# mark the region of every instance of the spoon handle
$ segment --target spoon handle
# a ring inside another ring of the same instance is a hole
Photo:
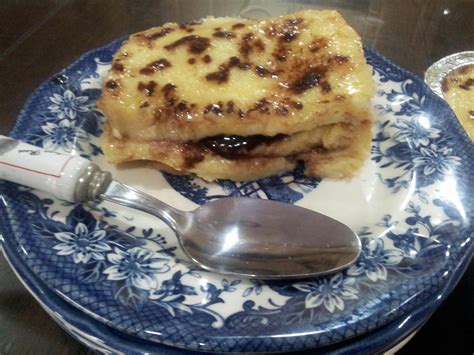
[[[152,196],[116,181],[112,181],[104,192],[98,196],[100,199],[109,201],[120,205],[139,210],[157,217],[163,221],[172,229],[176,231],[179,225],[184,226],[188,218],[187,213],[176,209],[157,199]]]
[[[81,202],[93,200],[106,190],[111,181],[111,174],[100,170],[98,166],[83,157],[47,151],[41,148],[0,135],[0,179],[10,181],[49,193],[61,199],[73,202]]]
[[[143,211],[159,217],[173,229],[176,229],[177,222],[185,223],[187,213],[175,209],[151,196],[116,181],[112,181],[111,173],[102,171],[97,165],[82,157],[46,151],[41,148],[18,141],[8,137],[0,136],[0,179],[17,183],[50,193],[61,199],[73,202],[80,202],[93,201],[97,199],[104,199],[122,205]]]

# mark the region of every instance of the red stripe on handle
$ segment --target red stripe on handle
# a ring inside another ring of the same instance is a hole
[[[61,175],[48,173],[39,171],[37,170],[31,169],[13,164],[5,162],[0,161],[0,165],[1,164],[9,166],[23,170],[39,174],[52,177],[59,178],[61,177]],[[63,166],[62,171],[67,163],[68,163],[69,159],[68,159]]]

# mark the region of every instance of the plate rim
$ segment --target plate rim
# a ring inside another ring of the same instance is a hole
[[[342,349],[337,349],[339,342],[320,349],[333,349],[335,353],[345,353],[359,351],[388,351],[395,345],[404,340],[413,332],[419,330],[427,322],[437,309],[451,293],[462,277],[472,259],[468,252],[465,257],[461,262],[452,278],[448,280],[440,297],[433,295],[430,300],[414,310],[410,313],[404,315],[402,320],[397,319],[380,328],[374,330],[368,345],[364,335],[352,339],[348,339],[349,342],[354,341],[362,341],[359,343],[355,343],[345,344]],[[77,313],[78,321],[74,316],[66,315],[70,322],[80,322],[74,326],[79,330],[82,325],[80,321],[88,323],[96,323],[103,330],[109,328],[126,336],[130,336],[106,325],[88,316],[82,317],[81,311],[61,298],[45,284],[42,283],[33,272],[16,253],[15,248],[10,249],[8,240],[0,239],[0,249],[8,264],[17,278],[54,321],[60,325],[63,330],[68,331],[58,322],[60,321],[51,316],[45,307],[55,312],[52,306],[50,306],[45,302],[53,303],[57,304],[55,300],[48,297],[46,301],[43,301],[41,296],[32,290],[32,288],[40,288],[48,292],[61,303],[62,301],[66,307]],[[186,354],[193,351],[185,348],[174,348],[166,345],[149,342],[152,347],[158,346],[171,353],[182,354]],[[26,280],[24,274],[30,274],[31,279],[35,278],[31,288],[31,280]],[[381,337],[390,337],[392,338],[390,343],[383,342]],[[387,334],[386,330],[388,326],[395,327],[391,334]],[[393,332],[398,332],[397,336],[393,337]],[[95,324],[88,325],[95,329]],[[142,354],[145,352],[136,352],[136,354]],[[123,347],[120,351],[128,350]],[[107,347],[114,347],[110,343]],[[63,312],[59,314],[64,317]],[[414,326],[409,324],[415,322]],[[378,334],[384,332],[382,336]]]

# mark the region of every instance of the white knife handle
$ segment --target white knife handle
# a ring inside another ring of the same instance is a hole
[[[5,136],[0,136],[0,179],[10,181],[50,193],[61,199],[73,202],[79,202],[93,199],[105,189],[111,179],[110,174],[102,171],[94,164],[82,157],[62,154],[54,152],[48,152],[41,148],[21,142]]]

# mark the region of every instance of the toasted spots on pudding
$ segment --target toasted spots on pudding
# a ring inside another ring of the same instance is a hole
[[[219,70],[215,72],[210,73],[205,76],[206,80],[211,81],[215,81],[218,83],[223,83],[227,81],[228,81],[231,66],[230,66],[226,64],[219,66]]]
[[[170,27],[165,27],[155,31],[147,33],[139,33],[132,36],[136,39],[138,39],[138,43],[145,45],[151,49],[154,45],[154,41],[167,35],[175,31],[175,29]]]
[[[235,38],[236,36],[233,32],[227,31],[222,31],[220,30],[213,33],[213,36],[219,38],[227,38],[225,39]]]
[[[167,83],[167,84],[163,86],[162,91],[166,97],[172,92],[176,89],[176,87],[175,85],[171,83]]]
[[[326,38],[322,37],[318,38],[314,38],[309,45],[309,48],[310,52],[315,53],[321,50],[327,49],[328,43]]]
[[[297,17],[299,18],[289,18],[284,21],[276,22],[271,22],[265,30],[266,35],[270,38],[276,38],[276,45],[272,54],[275,60],[281,62],[285,62],[293,53],[293,48],[290,43],[294,40],[299,37],[304,28],[304,19]]]
[[[206,56],[202,57],[203,62],[207,64],[211,62],[212,60],[211,56],[209,55],[204,55]]]
[[[122,72],[124,71],[124,67],[123,64],[121,64],[117,59],[112,65],[112,70],[115,71]]]
[[[243,23],[235,23],[237,24],[233,24],[232,27],[233,30],[245,28],[243,27],[247,26]]]
[[[235,105],[233,101],[228,101],[226,105],[226,112],[229,113],[234,113],[234,105]]]
[[[242,39],[239,51],[244,57],[248,57],[248,55],[252,48],[251,47],[249,43],[253,37],[253,34],[251,33],[246,33],[242,38]]]
[[[297,38],[301,31],[300,25],[303,21],[303,19],[301,18],[296,18],[294,19],[290,19],[286,20],[284,27],[278,35],[279,36],[281,41],[288,42],[290,42]]]
[[[277,75],[277,73],[278,72],[267,69],[264,67],[260,65],[257,65],[255,68],[256,73],[260,76],[263,77],[275,75]]]
[[[152,80],[146,83],[142,82],[140,82],[138,84],[138,90],[140,91],[144,91],[147,97],[148,96],[152,96],[155,91],[157,84],[155,81]]]
[[[170,33],[174,31],[174,29],[172,28],[166,27],[160,30],[160,31],[149,34],[144,36],[144,37],[148,39],[153,40],[163,37]]]
[[[265,49],[265,45],[261,38],[257,37],[254,33],[250,32],[248,32],[242,36],[240,44],[239,51],[242,56],[247,59],[251,53],[256,52],[263,52]]]
[[[182,165],[168,161],[154,152],[151,159],[181,171],[212,176],[201,168],[208,163],[207,154],[211,156],[215,168],[222,162],[222,166],[252,166],[251,173],[241,172],[235,175],[245,179],[264,176],[269,166],[289,167],[311,150],[332,149],[343,149],[324,145],[316,138],[328,129],[346,146],[361,128],[372,119],[370,99],[374,93],[371,69],[366,63],[359,37],[335,11],[304,11],[294,14],[260,21],[228,18],[206,18],[199,22],[179,25],[170,23],[131,36],[116,53],[113,63],[119,60],[120,68],[113,67],[104,85],[103,95],[97,104],[107,116],[107,123],[117,135],[113,137],[128,137],[128,144],[145,146],[149,143],[167,142],[179,148]],[[251,149],[240,149],[233,159],[223,156],[214,148],[230,139],[233,145],[251,146],[256,137],[268,137],[269,144],[259,144]],[[185,165],[184,144],[190,145],[206,154],[205,159],[199,162],[195,154]],[[117,88],[112,89],[106,84],[109,79],[118,82]],[[341,127],[348,125],[353,129],[336,129],[334,125]],[[214,171],[215,176],[222,177],[231,172],[219,174]],[[204,147],[200,142],[214,143]],[[113,149],[107,149],[108,159]],[[257,174],[256,166],[263,170]]]
[[[259,76],[263,76],[262,77],[269,74],[270,72],[270,71],[266,69],[262,66],[256,66],[255,70]]]
[[[234,57],[229,58],[229,61],[220,65],[217,71],[210,73],[205,76],[206,80],[210,81],[214,81],[220,84],[228,81],[231,68],[235,67],[242,70],[247,70],[252,66],[248,63],[241,62],[239,58],[234,56]]]
[[[319,86],[323,87],[324,80],[323,80],[327,72],[327,68],[323,67],[317,67],[309,70],[305,72],[298,78],[294,82],[290,84],[290,89],[296,93],[301,93],[314,87]]]
[[[467,90],[471,90],[471,86],[472,88],[474,85],[474,78],[468,78],[467,80],[460,85],[458,86],[462,89]]]
[[[187,32],[187,33],[191,33],[194,32],[195,29],[192,26],[194,25],[187,23],[181,23],[183,24],[179,24],[178,28],[181,30],[183,30]]]
[[[119,97],[121,94],[122,87],[120,81],[120,79],[110,79],[106,81],[104,85],[104,90],[113,97]]]
[[[149,75],[157,71],[158,70],[162,70],[171,67],[171,63],[166,59],[164,58],[160,59],[150,63],[145,67],[139,70],[140,74]]]
[[[119,87],[119,83],[118,85],[117,81],[110,79],[112,80],[108,80],[105,84],[105,87],[110,90],[113,90]]]
[[[188,32],[186,33],[191,33],[195,30],[194,26],[198,25],[201,23],[198,21],[191,21],[189,22],[181,23],[176,26],[181,30]]]
[[[329,59],[329,63],[336,62],[338,64],[343,64],[348,62],[349,60],[350,59],[346,56],[340,55],[335,55]]]
[[[207,74],[205,77],[207,81],[214,81],[218,83],[223,83],[227,81],[229,76],[229,72],[228,68],[227,68],[223,67],[225,68],[220,68],[218,71]]]
[[[174,42],[163,47],[168,50],[172,50],[180,46],[186,46],[189,52],[194,53],[200,53],[206,50],[210,45],[210,39],[196,35],[190,35],[181,38]]]
[[[217,102],[219,103],[211,104],[207,105],[203,111],[204,114],[206,114],[210,112],[212,112],[217,115],[222,115],[224,111],[223,108],[223,103],[221,102]]]
[[[303,104],[300,102],[293,102],[292,104],[294,105],[292,106],[298,110],[301,110],[303,108]]]

